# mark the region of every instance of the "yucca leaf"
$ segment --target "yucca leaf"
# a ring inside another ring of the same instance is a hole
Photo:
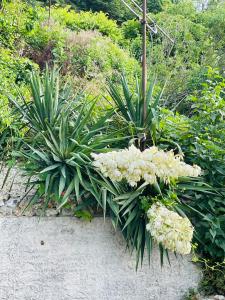
[[[53,165],[47,167],[41,171],[40,170],[40,174],[48,172],[57,168],[62,165],[58,163],[57,164],[53,164]]]
[[[107,197],[107,190],[106,189],[102,189],[102,203],[103,213],[104,219],[105,221],[106,211]]]
[[[78,177],[81,183],[83,182],[83,180],[80,167],[79,165],[75,167],[77,168],[76,169]]]
[[[146,244],[147,251],[149,264],[150,264],[150,260],[152,251],[153,244],[152,242],[152,238],[149,232],[146,230],[145,236]]]
[[[65,178],[62,174],[60,177],[59,184],[59,190],[58,194],[59,192],[59,198],[62,194],[62,192],[63,192],[66,185],[66,176]]]
[[[74,178],[74,186],[77,202],[80,196],[80,191],[79,186],[80,188],[80,180],[78,174],[76,174]]]
[[[67,202],[70,195],[74,189],[74,181],[71,181],[62,199],[62,203],[59,205],[58,210],[62,208]]]
[[[66,169],[65,165],[63,165],[60,170],[63,177],[66,179]]]
[[[152,102],[154,90],[156,83],[156,78],[155,78],[150,82],[146,97],[146,104],[147,108],[152,105],[151,100]]]
[[[28,145],[28,146],[39,158],[39,159],[41,158],[46,164],[50,164],[51,162],[48,156],[48,155],[43,152],[33,148],[32,146]],[[31,158],[32,156],[32,154],[28,154],[30,155]]]
[[[123,75],[121,80],[122,84],[123,92],[126,104],[127,110],[127,112],[129,116],[130,121],[134,122],[134,123],[136,122],[135,115],[135,110],[133,105],[133,101],[132,100],[133,96],[129,90],[129,89],[125,76]]]
[[[122,216],[124,217],[126,214],[131,213],[132,209],[138,204],[134,201],[132,202],[131,203],[126,209],[123,213]],[[120,212],[122,210],[121,208]]]
[[[159,246],[160,256],[160,262],[162,268],[164,261],[164,249],[161,243],[157,246]]]
[[[48,195],[50,181],[51,179],[51,174],[49,174],[46,176],[45,183],[45,195]]]
[[[138,209],[138,207],[135,207],[131,213],[126,221],[125,225],[123,226],[123,230],[126,228],[137,215]]]

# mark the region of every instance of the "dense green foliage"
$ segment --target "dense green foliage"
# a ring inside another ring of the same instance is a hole
[[[217,294],[220,295],[224,295],[225,293],[225,284],[224,286],[225,278],[225,274],[224,270],[225,266],[225,262],[219,263],[218,262],[214,263],[209,261],[204,260],[206,261],[203,261],[203,277],[200,283],[199,288],[200,291],[207,295]]]
[[[90,86],[90,79],[94,79],[92,86],[104,86],[105,78],[118,71],[125,70],[130,79],[138,69],[136,60],[141,61],[141,29],[137,20],[130,20],[119,26],[116,22],[109,19],[104,13],[76,12],[68,7],[51,7],[49,21],[48,5],[46,8],[40,7],[34,0],[32,6],[18,1],[6,2],[0,14],[1,47],[9,48],[15,52],[32,60],[44,68],[46,62],[50,63],[55,62],[63,66],[65,73],[73,75],[74,83],[81,87]],[[177,5],[169,2],[164,3],[163,10],[155,15],[151,15],[170,35],[175,41],[174,45],[161,34],[149,36],[149,64],[150,76],[156,73],[162,87],[166,79],[169,79],[165,92],[166,105],[177,106],[182,112],[183,106],[183,100],[197,88],[201,88],[201,83],[205,80],[204,75],[208,66],[223,68],[224,44],[224,4],[222,3],[205,12],[197,12],[189,1],[179,1]],[[216,26],[219,21],[221,26]]]
[[[46,207],[51,200],[58,201],[61,207],[70,201],[80,204],[85,208],[86,203],[96,207],[96,202],[103,207],[102,202],[103,188],[101,182],[102,179],[97,179],[91,164],[90,154],[93,152],[99,152],[103,150],[106,145],[114,143],[125,138],[116,138],[116,133],[112,134],[105,134],[108,126],[107,120],[110,116],[111,112],[100,118],[90,121],[91,116],[96,100],[88,106],[87,102],[82,104],[83,100],[80,95],[73,99],[66,88],[59,88],[59,78],[57,72],[53,70],[49,73],[47,69],[43,78],[34,73],[31,78],[31,90],[33,98],[33,102],[28,103],[25,99],[20,103],[12,98],[11,100],[24,120],[24,124],[29,130],[29,134],[24,138],[22,147],[20,151],[13,153],[17,156],[26,160],[24,168],[31,179],[29,183],[32,187],[37,185],[37,192],[31,200],[34,204],[40,197],[44,197]],[[40,180],[33,182],[33,176],[38,176]]]
[[[140,68],[137,61],[129,55],[129,52],[121,48],[116,42],[122,40],[122,33],[114,21],[108,19],[108,17],[102,13],[94,14],[87,12],[76,13],[65,8],[53,8],[51,20],[48,21],[48,11],[36,4],[32,6],[19,0],[11,2],[5,2],[0,12],[0,49],[1,53],[0,64],[1,73],[0,78],[0,98],[2,99],[1,122],[2,126],[0,131],[10,124],[9,112],[7,96],[9,92],[16,96],[16,85],[22,87],[25,94],[27,78],[27,71],[38,67],[43,69],[46,63],[51,64],[55,63],[62,68],[62,73],[66,75],[65,79],[74,83],[74,89],[85,89],[87,86],[92,90],[87,92],[95,95],[99,94],[104,85],[106,78],[113,78],[120,70],[130,74],[130,79]]]
[[[52,3],[55,4],[57,3],[63,5],[69,4],[70,5],[75,9],[88,11],[90,10],[94,12],[99,12],[101,11],[107,14],[111,18],[116,20],[119,22],[125,21],[128,19],[132,19],[133,15],[127,7],[123,4],[121,0],[53,0]],[[162,10],[164,4],[165,4],[169,1],[157,0],[155,1],[147,0],[148,11],[152,12],[156,13]],[[141,7],[143,3],[139,0],[138,0],[135,2],[138,3]],[[47,6],[49,4],[47,0],[43,0],[43,1]],[[133,3],[129,0],[126,3],[130,5]]]
[[[187,160],[193,163],[200,165],[204,171],[204,181],[212,187],[211,191],[205,192],[203,188],[199,187],[196,191],[192,192],[183,193],[184,198],[197,212],[191,212],[198,234],[199,249],[204,255],[222,260],[225,255],[225,219],[224,215],[225,209],[225,191],[224,186],[225,180],[224,143],[225,139],[224,114],[225,109],[224,102],[225,83],[223,78],[215,71],[209,70],[207,79],[200,94],[193,95],[190,100],[192,101],[191,114],[190,118],[174,115],[170,113],[166,113],[166,118],[161,123],[163,136],[176,142],[181,146]],[[200,215],[197,211],[201,212]]]
[[[161,26],[166,30],[175,41],[174,45],[159,33],[158,35],[153,35],[149,37],[149,69],[151,74],[156,74],[162,83],[167,78],[169,79],[167,84],[166,95],[167,100],[166,104],[172,107],[178,105],[180,110],[182,110],[182,101],[191,93],[196,89],[201,88],[201,83],[205,80],[204,75],[208,66],[217,67],[223,71],[223,59],[224,51],[223,44],[224,36],[222,20],[224,20],[223,13],[225,11],[224,4],[220,4],[220,8],[213,9],[208,12],[197,12],[189,1],[182,1],[178,4],[173,4],[169,5],[161,12],[156,15],[151,15],[157,22]],[[122,25],[125,38],[130,40],[130,47],[132,52],[137,59],[140,59],[141,53],[141,28],[138,20],[129,20]],[[212,15],[216,19],[221,20],[221,30],[213,29],[216,23],[214,25]],[[214,34],[216,30],[218,37]],[[208,14],[212,20],[207,17]]]

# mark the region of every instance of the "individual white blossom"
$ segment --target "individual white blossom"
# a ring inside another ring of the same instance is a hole
[[[191,253],[191,243],[193,236],[193,227],[188,218],[182,217],[175,212],[168,209],[160,203],[158,202],[152,205],[150,209],[148,210],[147,215],[149,219],[149,223],[147,224],[146,228],[151,234],[155,241],[162,244],[164,248],[183,255]]]
[[[189,165],[182,161],[183,158],[179,155],[175,155],[173,151],[166,152],[155,147],[152,147],[142,152],[133,145],[127,149],[98,154],[92,154],[94,160],[93,165],[100,170],[103,175],[114,181],[120,181],[125,178],[131,186],[136,186],[141,179],[150,184],[155,184],[158,178],[167,183],[174,179],[177,179],[182,176],[198,177],[201,172],[201,168],[195,165],[193,166]]]

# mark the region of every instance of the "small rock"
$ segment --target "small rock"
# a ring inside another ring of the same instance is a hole
[[[36,200],[36,203],[39,204],[43,204],[43,200],[44,199],[40,198]],[[32,196],[34,195],[30,195],[30,199]]]
[[[16,207],[19,200],[17,199],[9,199],[9,200],[5,202],[5,205],[9,207],[14,208]]]
[[[21,211],[17,208],[16,208],[13,213],[15,217],[16,216],[18,217],[21,216]]]
[[[50,217],[57,216],[59,213],[59,211],[55,209],[47,209],[45,212],[46,217]]]
[[[30,207],[29,209],[25,209],[22,215],[28,217],[33,217],[34,215],[34,213],[32,209]]]
[[[60,213],[61,216],[73,216],[73,214],[71,210],[69,209],[63,208]]]
[[[201,300],[225,300],[225,297],[221,295],[216,295],[214,296],[210,296],[206,298],[207,297],[202,297]]]
[[[38,217],[42,216],[43,212],[43,209],[39,208],[40,209],[35,209],[34,214],[36,216],[40,216]]]
[[[216,300],[225,300],[225,297],[221,295],[215,295],[213,299]]]
[[[0,201],[4,203],[5,200],[6,202],[9,198],[9,194],[7,193],[8,192],[0,191]]]
[[[1,198],[0,200],[0,207],[4,206],[5,204],[5,203]]]
[[[13,215],[13,209],[11,207],[3,206],[1,207],[0,208],[0,215],[5,216],[9,216]]]

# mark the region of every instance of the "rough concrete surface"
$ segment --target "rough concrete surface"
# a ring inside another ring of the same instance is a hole
[[[6,167],[3,167],[0,172],[0,215],[12,215],[15,213],[16,209],[21,202],[27,203],[30,199],[34,193],[34,191],[29,189],[31,188],[29,186],[26,190],[26,184],[28,180],[28,178],[24,176],[24,175],[20,169],[16,167],[10,169]]]
[[[135,268],[135,261],[125,249],[125,244],[121,235],[113,230],[109,220],[104,223],[103,218],[96,218],[89,224],[71,217],[53,217],[40,219],[36,217],[1,217],[0,222],[0,300],[7,300],[117,300],[175,300],[182,299],[182,295],[190,288],[196,287],[201,272],[190,261],[190,257],[177,260],[171,253],[171,267],[166,263],[161,270],[158,251],[154,249],[150,269],[147,263],[136,273]]]
[[[6,167],[3,167],[0,172],[0,216],[38,216],[43,215],[43,199],[39,199],[35,205],[34,203],[31,207],[27,207],[30,201],[35,193],[35,189],[30,188],[30,186],[26,188],[27,183],[28,179],[22,171],[18,167],[14,167],[10,169]],[[57,210],[56,207],[49,203],[49,207],[45,212],[46,217],[61,216],[72,216],[74,215],[73,211],[65,208],[60,209],[62,210]],[[35,181],[35,178],[31,179]]]

